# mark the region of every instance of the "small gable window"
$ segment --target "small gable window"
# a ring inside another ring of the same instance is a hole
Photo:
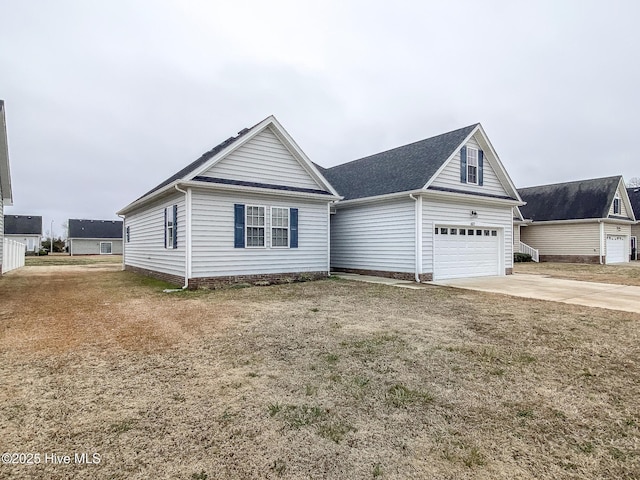
[[[474,148],[467,147],[467,183],[478,184],[478,150]]]
[[[619,194],[616,193],[613,204],[613,214],[620,214],[621,212],[621,206],[620,204],[621,200]]]

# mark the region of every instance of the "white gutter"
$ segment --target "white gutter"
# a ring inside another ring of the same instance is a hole
[[[600,251],[599,254],[599,263],[603,265],[603,256],[605,255],[604,248],[604,240],[605,236],[604,227],[604,223],[600,219],[598,220],[599,226],[600,237],[599,246]]]
[[[422,196],[415,197],[412,193],[408,196],[416,202],[415,205],[415,281],[420,284],[420,275],[422,268]]]
[[[185,216],[186,220],[185,235],[185,282],[182,290],[188,289],[189,284],[189,279],[191,276],[191,199],[191,189],[181,190],[176,183],[175,189],[180,192],[185,194]]]

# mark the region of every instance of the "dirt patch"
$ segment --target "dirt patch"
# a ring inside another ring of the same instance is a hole
[[[514,263],[514,273],[538,274],[547,275],[556,278],[623,285],[640,286],[640,262],[632,262],[624,264],[606,265],[601,265],[566,263],[543,262],[539,263],[528,262],[524,263]]]
[[[434,287],[419,291],[345,281],[330,280],[282,286],[162,294],[162,283],[126,272],[90,271],[52,271],[47,275],[0,278],[0,425],[3,451],[44,452],[97,452],[102,456],[100,465],[0,465],[0,476],[47,478],[403,478],[634,478],[640,468],[640,414],[637,399],[640,394],[638,315]]]

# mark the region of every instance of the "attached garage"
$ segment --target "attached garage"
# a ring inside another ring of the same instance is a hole
[[[439,280],[455,278],[500,275],[504,270],[501,264],[502,253],[503,249],[501,244],[503,236],[500,229],[492,228],[481,228],[469,226],[440,226],[434,227],[434,280]]]
[[[627,237],[623,235],[607,235],[606,242],[606,262],[607,264],[627,262],[629,257],[626,252],[626,248],[628,241]]]

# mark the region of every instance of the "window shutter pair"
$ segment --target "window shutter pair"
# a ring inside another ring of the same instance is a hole
[[[463,146],[460,151],[460,183],[467,183],[467,150],[466,146]],[[483,159],[484,155],[482,150],[478,148],[478,185],[481,186],[483,185]]]
[[[245,248],[245,204],[234,204],[234,248]],[[298,248],[298,208],[290,208],[290,248]]]

